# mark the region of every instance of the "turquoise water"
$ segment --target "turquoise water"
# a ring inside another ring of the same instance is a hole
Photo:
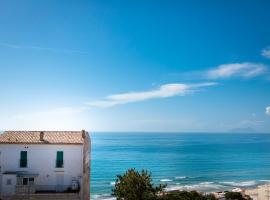
[[[249,187],[267,182],[270,178],[270,134],[210,134],[200,133],[196,134],[156,133],[92,133],[91,189],[91,199],[111,199],[110,194],[117,174],[121,174],[130,168],[136,168],[137,170],[146,169],[152,172],[153,179],[155,183],[167,183],[167,190],[174,189],[197,190],[204,192],[225,190],[237,187]]]

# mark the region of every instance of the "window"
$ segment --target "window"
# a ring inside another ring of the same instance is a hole
[[[29,179],[29,185],[34,185],[34,179],[35,178],[31,177]]]
[[[56,164],[56,168],[63,168],[64,166],[63,155],[63,151],[57,151]]]
[[[23,185],[28,185],[28,178],[23,178]]]
[[[17,185],[31,185],[29,186],[34,185],[34,182],[35,178],[33,177],[17,177]]]
[[[27,166],[27,151],[21,151],[20,160],[20,167],[22,168],[26,168]]]
[[[11,179],[7,179],[6,184],[7,185],[12,185],[12,180]]]

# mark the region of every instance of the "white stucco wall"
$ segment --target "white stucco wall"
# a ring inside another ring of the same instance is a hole
[[[16,175],[3,175],[2,180],[2,188],[3,186],[1,196],[3,196],[14,195],[15,193],[15,187],[17,180]],[[8,186],[7,183],[8,179],[10,182],[10,183]]]
[[[83,145],[44,145],[46,144],[38,145],[34,144],[30,145],[10,144],[0,144],[0,150],[1,154],[0,159],[1,173],[8,171],[26,171],[29,173],[35,173],[40,174],[35,181],[35,184],[40,185],[56,185],[56,178],[57,174],[64,174],[64,185],[71,185],[72,178],[82,177],[83,173]],[[56,157],[57,151],[64,151],[64,168],[56,168]],[[20,156],[20,151],[27,151],[27,160],[28,158],[27,168],[20,168],[19,164]]]

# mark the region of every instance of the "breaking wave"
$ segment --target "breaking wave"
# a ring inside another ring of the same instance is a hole
[[[113,181],[114,182],[110,182],[110,185],[113,186],[117,183]]]
[[[194,190],[202,192],[217,191],[223,190],[227,188],[223,185],[214,183],[215,182],[201,182],[201,183],[189,185],[171,185],[166,188],[166,191],[181,190],[191,191]]]
[[[243,187],[254,186],[258,184],[256,181],[246,181],[238,182],[228,181],[224,181],[226,182],[221,182],[221,184],[233,186],[238,187]]]
[[[247,181],[242,181],[238,182],[234,181],[214,182],[206,181],[193,184],[183,184],[183,182],[174,182],[178,179],[183,179],[188,178],[183,176],[181,177],[177,177],[176,176],[174,180],[168,178],[160,179],[160,182],[168,182],[168,184],[165,190],[166,191],[172,191],[176,190],[185,191],[193,191],[206,192],[206,193],[210,192],[214,192],[230,190],[239,190],[239,188],[244,187],[250,187],[258,185],[261,182],[270,182],[270,180],[265,180],[253,181],[255,180]],[[109,194],[96,194],[91,196],[91,200],[115,200],[117,199]],[[115,182],[114,182],[110,182],[110,185],[114,186]]]
[[[170,179],[161,179],[160,182],[172,182],[174,180]]]
[[[189,177],[185,176],[176,176],[175,178],[176,180],[181,179],[187,179]]]
[[[89,199],[94,200],[115,200],[117,199],[109,194],[96,194],[90,197],[92,198]]]

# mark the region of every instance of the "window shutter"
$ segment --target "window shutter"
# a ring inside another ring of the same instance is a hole
[[[57,154],[57,160],[63,160],[63,151],[58,151]]]
[[[20,167],[27,167],[27,151],[21,151],[20,160]]]
[[[21,151],[21,159],[23,160],[27,160],[27,151]]]
[[[62,168],[64,163],[63,160],[63,151],[57,151],[56,166],[58,168]]]

